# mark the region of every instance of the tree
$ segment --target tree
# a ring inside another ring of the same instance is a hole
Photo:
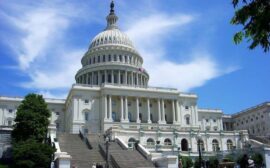
[[[181,158],[183,166],[183,168],[189,168],[193,167],[193,163],[191,158],[189,157],[183,156],[179,157]]]
[[[254,160],[255,165],[259,167],[261,167],[263,164],[263,160],[264,162],[263,156],[259,153],[254,153],[252,156],[252,160]]]
[[[13,165],[14,167],[33,168],[48,168],[50,167],[51,159],[52,154],[55,152],[55,149],[50,146],[51,145],[41,143],[36,141],[37,140],[29,139],[26,141],[21,141],[17,143],[13,146],[13,157],[14,161]]]
[[[243,29],[235,34],[234,37],[234,41],[237,45],[238,44],[244,39],[242,38],[246,38],[248,42],[252,42],[249,46],[250,49],[253,49],[259,45],[263,48],[264,52],[268,52],[269,51],[270,43],[270,1],[268,0],[232,0],[233,5],[236,9],[235,14],[231,20],[231,24],[238,25],[243,25]],[[241,6],[240,9],[236,7]]]
[[[14,167],[33,168],[39,167],[40,168],[45,168],[50,167],[51,157],[55,149],[48,144],[46,144],[46,137],[48,129],[49,122],[49,118],[51,114],[47,107],[47,105],[45,101],[41,95],[32,94],[28,94],[22,102],[18,108],[15,120],[16,123],[12,132],[13,148],[13,161],[14,159],[13,165]]]
[[[29,139],[33,139],[39,142],[41,142],[45,140],[47,133],[49,122],[50,112],[47,107],[47,105],[41,95],[32,94],[28,94],[22,102],[18,109],[15,120],[16,123],[12,132],[12,138],[14,142],[24,141],[25,140]]]
[[[209,159],[209,163],[211,168],[218,168],[219,166],[219,161],[217,157],[210,157]]]

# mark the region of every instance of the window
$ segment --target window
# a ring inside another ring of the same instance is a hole
[[[251,118],[251,121],[253,121],[253,118]]]
[[[219,151],[219,144],[217,140],[215,138],[212,142],[212,147],[213,151]]]
[[[152,104],[150,104],[150,108],[152,108]]]
[[[233,149],[233,145],[232,140],[228,139],[227,142],[227,150],[232,150]]]
[[[164,141],[164,145],[167,146],[171,146],[172,144],[170,139],[168,138],[167,137]]]
[[[114,101],[112,101],[112,106],[116,106],[116,102]]]
[[[164,108],[166,109],[166,104],[164,104]]]
[[[106,60],[106,56],[104,54],[103,56],[103,62],[107,61]]]
[[[93,64],[94,64],[96,60],[94,56],[93,60]]]
[[[213,119],[213,122],[216,122],[216,119]]]
[[[14,111],[11,109],[9,109],[8,112],[11,113]]]
[[[91,64],[91,57],[89,60],[89,64]]]
[[[111,55],[108,56],[108,60],[110,63],[111,59]]]
[[[139,103],[139,107],[143,106],[142,105],[142,103]]]
[[[128,106],[131,106],[131,102],[128,102]]]
[[[85,121],[88,121],[88,113],[85,113]]]
[[[85,99],[84,102],[85,104],[89,104],[89,99]]]
[[[119,59],[121,63],[123,59],[122,60],[122,55],[119,55]]]
[[[155,144],[154,140],[152,138],[148,138],[147,141],[147,145],[152,146],[156,145]]]
[[[206,119],[206,122],[209,122],[209,119]]]
[[[217,127],[214,127],[214,131],[217,131]]]
[[[59,112],[55,112],[56,115],[59,115],[61,113]]]
[[[261,118],[264,118],[263,114],[262,116],[261,114]]]
[[[114,55],[114,61],[117,61],[117,57],[118,56]]]
[[[186,124],[189,125],[190,125],[190,120],[189,116],[187,117],[186,118]]]
[[[248,123],[248,120],[246,120],[246,123]]]
[[[258,117],[256,117],[256,120],[258,120]]]
[[[185,106],[185,109],[188,110],[189,108],[189,106]]]

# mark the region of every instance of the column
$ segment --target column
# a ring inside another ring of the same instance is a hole
[[[158,108],[158,122],[159,124],[162,123],[162,119],[160,105],[160,99],[157,100]]]
[[[178,100],[175,100],[176,114],[176,123],[179,124],[180,124],[180,116],[179,111],[180,113]]]
[[[165,110],[164,105],[164,101],[162,98],[161,102],[162,116],[162,123],[166,124],[164,123],[166,123],[165,116]]]
[[[136,101],[136,122],[139,123],[141,122],[139,116],[140,111],[139,110],[139,100],[137,96]]]
[[[89,77],[89,74],[87,72],[86,77],[86,84],[90,84],[88,82]]]
[[[220,123],[220,130],[223,130],[223,123],[222,118],[219,119]]]
[[[91,75],[91,81],[92,79],[91,84],[94,85],[94,72],[92,72]]]
[[[120,86],[121,82],[121,71],[119,69],[118,74],[118,83]]]
[[[127,71],[125,71],[125,85],[127,85],[127,78],[128,80],[127,75]]]
[[[126,96],[125,99],[125,121],[128,122],[129,122],[128,115],[128,100]]]
[[[104,98],[104,120],[108,120],[107,106],[108,105],[107,102],[107,95],[106,95],[102,98]]]
[[[140,85],[142,85],[142,75],[140,73]]]
[[[107,81],[107,70],[104,70],[104,80],[105,80],[104,82],[106,85]]]
[[[111,83],[114,84],[114,72],[115,71],[111,70]]]
[[[109,95],[109,120],[112,121],[112,106],[111,99],[111,95]]]
[[[137,87],[139,84],[139,78],[138,80],[139,76],[137,72],[136,74],[136,83]]]
[[[134,76],[132,71],[131,74],[131,85],[134,85]]]
[[[99,69],[98,74],[98,85],[102,84],[101,83],[101,71]]]
[[[121,110],[120,109],[121,112],[121,120],[119,121],[123,122],[124,120],[124,112],[123,101],[123,97],[121,96],[120,100],[121,102],[121,106],[120,104],[121,108],[120,106]]]
[[[148,97],[147,100],[147,123],[151,123],[151,119],[150,114],[151,116],[150,107],[150,101]]]
[[[173,99],[172,102],[172,110],[173,116],[172,114],[173,120],[173,124],[177,123],[176,122],[175,117],[175,104]]]

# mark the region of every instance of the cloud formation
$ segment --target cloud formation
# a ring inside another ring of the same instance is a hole
[[[177,39],[176,35],[184,33],[184,28],[189,26],[196,18],[191,15],[181,14],[167,15],[169,14],[159,12],[138,19],[135,23],[127,25],[127,30],[126,32],[135,44],[144,59],[144,66],[150,75],[150,85],[156,86],[171,87],[179,89],[181,91],[189,91],[194,88],[202,86],[208,81],[225,74],[230,73],[238,69],[237,67],[228,67],[224,68],[221,66],[215,61],[213,56],[204,50],[201,50],[194,47],[193,52],[188,54],[189,60],[184,62],[174,62],[170,61],[168,56],[166,56],[171,47],[167,45],[167,38],[171,36]],[[180,58],[180,55],[176,56]]]
[[[20,85],[25,88],[35,88],[45,96],[57,98],[61,97],[64,98],[71,84],[75,82],[74,77],[77,71],[81,67],[80,60],[87,48],[78,47],[67,42],[68,34],[73,22],[81,18],[85,19],[84,13],[88,13],[87,8],[76,8],[75,4],[63,3],[58,2],[54,4],[44,4],[40,5],[36,4],[20,8],[17,5],[15,13],[21,13],[21,15],[5,14],[5,18],[10,21],[17,31],[10,44],[16,54],[16,59],[18,63],[18,68],[29,77],[30,81],[22,81]],[[122,26],[132,40],[144,59],[144,66],[150,75],[150,85],[157,86],[172,87],[180,89],[180,91],[188,91],[196,87],[202,86],[208,81],[222,75],[236,70],[235,68],[227,67],[221,69],[218,63],[213,58],[210,51],[205,52],[196,49],[188,55],[190,59],[184,62],[180,61],[171,62],[167,54],[169,50],[176,50],[167,44],[169,37],[181,36],[182,33],[186,33],[184,30],[190,26],[196,17],[190,14],[158,12],[153,11],[141,11],[141,16],[134,19],[135,16],[130,15],[125,17],[126,22]],[[12,47],[16,43],[16,48]],[[98,16],[92,13],[94,17]],[[92,19],[88,18],[88,21]]]

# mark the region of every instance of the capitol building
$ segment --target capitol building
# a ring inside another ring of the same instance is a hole
[[[229,151],[235,149],[239,149],[243,147],[243,140],[248,138],[247,131],[243,130],[225,131],[223,128],[222,111],[214,109],[205,109],[197,106],[198,95],[190,93],[185,93],[173,88],[153,87],[148,85],[151,76],[143,66],[143,57],[135,47],[127,35],[120,30],[117,24],[118,18],[114,9],[114,4],[112,3],[109,15],[106,17],[107,23],[105,29],[94,37],[88,49],[81,59],[82,66],[75,75],[76,83],[71,88],[66,99],[53,99],[45,98],[52,113],[49,129],[51,137],[56,137],[61,134],[70,134],[99,135],[104,134],[109,135],[112,141],[116,140],[130,148],[137,142],[144,152],[152,159],[161,157],[176,156],[177,152],[184,156],[192,155],[197,156],[199,144],[205,154],[210,156],[215,154],[219,151]],[[23,98],[15,97],[6,97],[2,96],[0,99],[0,124],[2,128],[13,125],[16,114],[16,110]]]

